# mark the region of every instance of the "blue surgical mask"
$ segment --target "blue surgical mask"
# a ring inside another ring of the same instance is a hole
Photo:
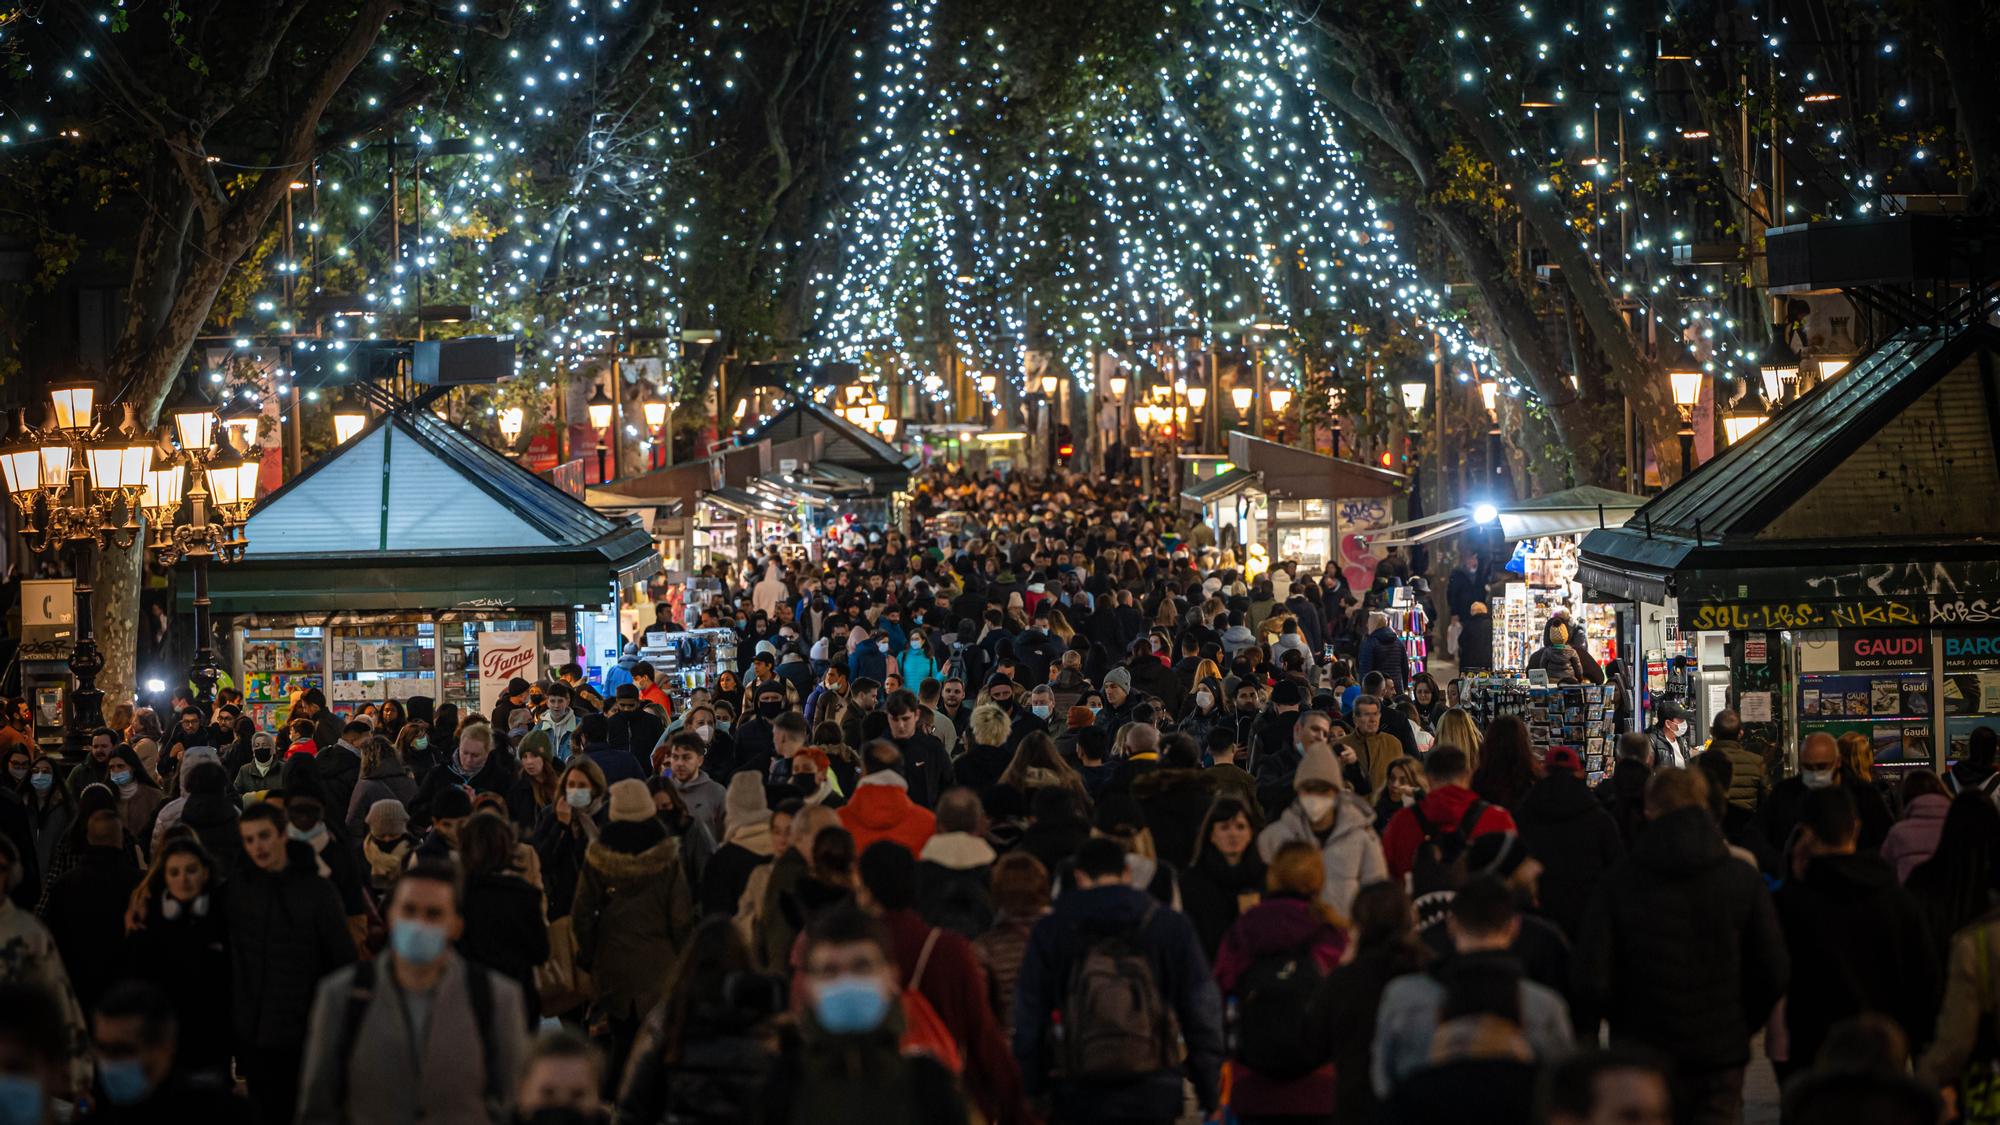
[[[132,782],[132,775],[130,770],[113,772],[108,775],[108,779],[112,785],[120,787],[124,786]]]
[[[586,808],[594,798],[594,792],[588,788],[571,788],[565,790],[564,797],[569,806],[576,809]]]
[[[30,776],[30,784],[36,791],[49,791],[53,786],[55,776],[51,773],[36,773]]]
[[[327,829],[324,823],[320,823],[309,830],[303,830],[295,825],[288,827],[287,834],[289,839],[304,843],[315,845],[327,835]]]
[[[34,1078],[12,1074],[0,1074],[0,1125],[39,1125],[43,1120],[45,1096],[41,1083]]]
[[[1036,717],[1044,719],[1048,718],[1052,712],[1053,708],[1051,704],[1038,704],[1032,705],[1031,710]]]
[[[409,920],[396,920],[391,927],[390,942],[394,954],[400,959],[419,966],[429,966],[444,954],[448,944],[444,929],[426,923]]]
[[[99,1081],[109,1101],[115,1105],[123,1106],[132,1105],[144,1100],[151,1093],[152,1084],[145,1073],[143,1063],[137,1058],[113,1060],[100,1059],[98,1063]]]
[[[412,740],[412,747],[419,751],[427,749],[429,742],[428,737],[418,737]]]
[[[867,977],[846,975],[816,986],[814,990],[814,1013],[817,1021],[824,1030],[836,1034],[856,1034],[873,1030],[881,1025],[889,1010],[889,998],[879,982]]]

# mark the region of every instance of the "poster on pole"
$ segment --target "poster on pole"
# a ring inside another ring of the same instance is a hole
[[[536,632],[532,630],[484,631],[478,634],[478,696],[480,712],[490,717],[508,681],[514,677],[533,678],[539,656]]]

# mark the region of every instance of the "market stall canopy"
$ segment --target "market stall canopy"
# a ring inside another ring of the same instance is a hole
[[[660,520],[672,520],[681,517],[683,505],[679,498],[636,496],[604,487],[587,487],[584,501],[594,509],[612,517],[630,515],[637,519],[650,533]]]
[[[1907,625],[1945,621],[1970,603],[2000,594],[2000,470],[2000,328],[1978,324],[1907,328],[1646,504],[1621,528],[1592,532],[1582,541],[1582,581],[1599,595],[1661,603],[1669,594],[1679,597],[1683,627],[1710,628],[1688,606],[1751,608],[1746,627],[1844,625],[1843,613],[1892,605]],[[1766,611],[1776,603],[1785,606],[1783,622]]]
[[[814,464],[828,464],[849,470],[869,479],[880,493],[896,492],[906,486],[917,461],[915,455],[903,455],[885,441],[818,403],[804,402],[787,407],[744,440],[751,441],[768,439],[776,443],[794,440],[816,433],[825,434],[819,459]]]
[[[772,519],[782,518],[787,514],[785,506],[774,498],[759,495],[746,489],[728,486],[704,491],[701,495],[701,502],[713,504],[744,517]]]
[[[1507,542],[1558,535],[1573,535],[1597,529],[1620,527],[1647,502],[1643,497],[1593,486],[1580,486],[1536,498],[1496,505],[1491,523],[1497,523],[1500,538]],[[1433,542],[1478,528],[1477,508],[1467,506],[1393,525],[1368,535],[1371,546],[1413,546]]]
[[[1199,507],[1225,499],[1258,484],[1258,474],[1246,469],[1233,468],[1225,472],[1184,489],[1181,494],[1183,500]]]
[[[1337,500],[1395,496],[1406,488],[1409,480],[1402,474],[1261,439],[1240,431],[1228,433],[1229,460],[1240,470],[1256,475],[1258,488],[1277,499]]]
[[[657,569],[660,560],[645,529],[629,518],[602,514],[423,409],[378,415],[361,433],[258,502],[249,519],[244,560],[211,570],[212,596],[217,612],[448,609],[476,603],[527,606],[599,605],[609,600],[613,582],[638,581]]]

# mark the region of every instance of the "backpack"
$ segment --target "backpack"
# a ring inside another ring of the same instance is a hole
[[[1060,1017],[1060,1066],[1067,1080],[1127,1080],[1179,1065],[1178,1028],[1147,952],[1145,934],[1159,907],[1150,901],[1136,928],[1092,937],[1072,968]]]
[[[1320,1060],[1307,1048],[1301,1029],[1307,1026],[1308,1009],[1323,976],[1313,955],[1313,938],[1297,947],[1268,953],[1258,957],[1239,979],[1234,992],[1230,1031],[1230,1056],[1257,1074],[1276,1080],[1292,1080],[1313,1072]]]
[[[493,985],[488,970],[470,961],[464,961],[467,992],[479,1041],[478,1047],[485,1078],[484,1098],[489,1106],[502,1106],[508,1101],[500,1066],[488,1030],[494,1019]],[[339,1091],[344,1104],[348,1088],[348,1070],[361,1027],[374,995],[377,962],[370,960],[355,963],[338,1039],[329,1053],[332,1069],[332,1088]]]
[[[1454,891],[1463,884],[1465,877],[1464,855],[1480,820],[1490,804],[1483,800],[1475,800],[1465,811],[1454,831],[1444,832],[1430,822],[1417,804],[1409,808],[1423,834],[1416,852],[1411,874],[1411,894],[1417,898],[1443,891]]]

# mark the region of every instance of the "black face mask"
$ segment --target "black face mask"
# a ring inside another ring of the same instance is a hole
[[[773,719],[783,712],[784,708],[782,702],[762,701],[757,704],[757,711],[760,716],[767,719]]]

